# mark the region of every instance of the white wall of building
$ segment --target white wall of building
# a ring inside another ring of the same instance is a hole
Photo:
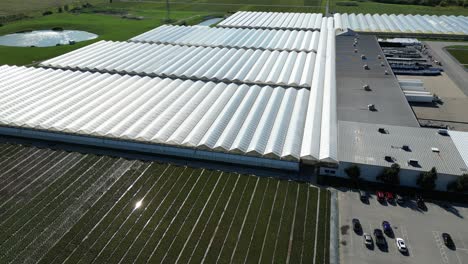
[[[360,176],[363,180],[371,182],[377,182],[376,177],[383,171],[384,167],[372,165],[360,164],[356,164],[360,169]],[[413,187],[418,187],[416,183],[421,171],[402,168],[401,167],[399,177],[400,175],[400,185],[404,186]],[[348,178],[347,174],[345,173],[345,169],[352,165],[352,163],[344,162],[340,162],[339,167],[337,168],[326,168],[324,167],[320,168],[320,174],[324,175],[333,176],[344,178]],[[458,175],[454,175],[444,174],[439,173],[436,184],[436,190],[442,191],[446,191],[446,187],[448,183],[453,181],[457,179]]]

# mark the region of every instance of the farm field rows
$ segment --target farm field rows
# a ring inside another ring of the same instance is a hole
[[[210,170],[90,154],[85,154],[2,143],[0,147],[0,194],[0,263],[127,263],[131,262],[170,263],[250,263],[255,262],[268,263],[327,263],[328,255],[329,192],[303,183]]]

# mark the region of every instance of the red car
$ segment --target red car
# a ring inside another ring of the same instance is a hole
[[[383,192],[381,191],[377,191],[377,199],[382,202],[383,201],[385,200],[385,196]]]
[[[388,202],[392,202],[394,201],[394,197],[393,193],[389,192],[386,192],[385,195],[385,197]]]

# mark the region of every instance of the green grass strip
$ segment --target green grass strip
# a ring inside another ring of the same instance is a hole
[[[275,179],[271,179],[271,181],[266,191],[264,199],[264,203],[259,213],[259,217],[257,222],[255,228],[252,240],[249,247],[247,253],[246,263],[258,263],[265,235],[267,231],[268,224],[270,217],[271,212],[272,212],[275,200],[277,197],[277,192],[281,185],[279,180]]]
[[[236,174],[230,177],[227,187],[228,187],[222,194],[218,201],[218,203],[211,213],[211,215],[202,232],[197,245],[193,253],[190,263],[200,263],[203,259],[208,248],[210,242],[223,212],[226,206],[233,205],[229,202],[230,199],[237,200],[241,193],[243,186],[246,182],[246,178]],[[227,209],[226,212],[230,210],[232,209]]]
[[[46,206],[48,202],[54,199],[62,192],[65,185],[73,183],[73,181],[77,180],[76,176],[77,177],[87,169],[86,165],[90,165],[98,161],[97,157],[91,157],[91,155],[88,159],[82,162],[84,166],[82,167],[77,167],[73,170],[68,172],[66,176],[62,178],[64,181],[57,182],[53,185],[49,186],[47,192],[44,192],[38,197],[21,208],[21,210],[16,211],[10,218],[4,219],[2,218],[0,238],[4,241],[6,239],[6,235],[12,233],[7,229],[14,227],[16,223],[20,227],[32,217]]]
[[[139,189],[133,194],[126,197],[121,201],[123,205],[122,209],[112,211],[100,224],[92,233],[88,235],[88,239],[81,243],[79,249],[72,254],[67,260],[67,263],[78,263],[82,262],[86,263],[91,261],[100,251],[105,244],[106,239],[110,237],[118,228],[128,216],[134,213],[139,213],[138,211],[134,211],[135,205],[140,200],[149,192],[153,190],[151,184],[144,184],[141,189]],[[183,169],[179,167],[175,167],[171,174],[178,175]],[[173,182],[166,182],[170,187],[176,180],[176,178],[169,177],[167,178]]]
[[[235,177],[233,174],[219,173],[216,175],[212,175],[219,178],[219,183],[216,187],[214,191],[206,202],[205,207],[202,212],[199,216],[192,220],[195,223],[189,233],[189,237],[187,239],[184,243],[182,250],[177,258],[179,263],[188,263],[192,255],[192,253],[195,249],[205,227],[208,222],[212,212],[222,198],[220,198],[225,191],[229,190],[232,186],[235,181]]]
[[[177,259],[183,248],[186,241],[192,237],[189,237],[191,232],[194,227],[198,217],[205,215],[203,209],[210,210],[210,206],[214,205],[213,200],[216,200],[220,193],[222,187],[225,182],[227,175],[221,176],[219,172],[210,172],[208,179],[207,185],[204,190],[200,193],[200,197],[196,200],[190,212],[186,217],[185,221],[180,228],[176,237],[174,237],[173,245],[169,248],[167,253],[165,257],[165,262],[170,263],[175,263]]]
[[[249,202],[251,193],[254,186],[252,177],[245,175],[239,175],[240,178],[235,190],[234,190],[228,205],[222,213],[222,217],[214,227],[212,241],[210,247],[206,253],[205,252],[204,262],[209,263],[214,263],[218,261],[218,257],[223,246],[226,236],[228,236],[229,229],[234,218],[238,212],[243,200],[245,200],[244,204],[246,205]],[[247,187],[250,185],[250,188]]]
[[[238,238],[242,231],[241,229],[243,224],[244,220],[247,216],[249,205],[253,199],[256,195],[259,185],[259,177],[248,176],[250,178],[243,197],[239,203],[235,214],[232,218],[229,231],[226,235],[223,242],[222,248],[217,260],[218,263],[228,263],[231,261],[231,257],[236,246]],[[267,183],[263,182],[265,184]]]
[[[75,251],[79,249],[79,245],[92,234],[94,233],[95,229],[105,230],[111,222],[111,218],[117,215],[128,205],[130,200],[141,192],[144,186],[150,186],[147,181],[151,178],[147,175],[152,175],[152,173],[163,173],[168,171],[172,171],[176,168],[166,165],[152,164],[145,172],[138,177],[138,180],[130,185],[124,192],[114,196],[114,199],[110,201],[111,205],[108,209],[101,211],[94,215],[90,212],[91,215],[85,218],[82,229],[76,229],[76,235],[72,236],[72,239],[66,244],[65,249],[66,254],[63,254],[63,259],[57,258],[54,263],[62,263],[67,259],[71,258],[71,254],[75,253]],[[99,209],[99,207],[95,205],[95,209]],[[156,183],[159,178],[155,178]]]
[[[258,181],[259,181],[257,189],[252,200],[252,204],[250,205],[250,209],[246,217],[243,229],[241,231],[238,238],[237,247],[233,253],[232,262],[235,263],[240,263],[244,262],[249,246],[261,209],[264,204],[264,199],[266,191],[270,184],[272,184],[273,180],[266,178],[259,178]]]
[[[159,227],[163,229],[162,237],[159,238],[157,244],[154,248],[153,257],[148,261],[155,263],[162,263],[164,258],[168,251],[174,244],[174,240],[180,233],[180,229],[195,206],[202,196],[202,194],[209,193],[209,189],[206,189],[209,184],[211,178],[209,177],[212,173],[212,171],[204,170],[195,170],[192,176],[194,181],[196,178],[196,183],[192,187],[191,191],[186,195],[184,192],[182,195],[184,199],[183,204],[172,208],[177,209],[176,216],[168,216],[166,217],[169,222],[167,228]],[[115,259],[117,263],[119,258],[117,255]],[[113,263],[113,258],[109,260]]]
[[[293,223],[294,214],[295,210],[296,200],[299,188],[299,184],[290,181],[288,188],[287,198],[281,218],[280,228],[276,240],[276,244],[275,253],[274,257],[273,262],[278,263],[286,263],[288,255],[289,245],[289,240],[291,232],[291,228]]]
[[[307,198],[308,184],[299,184],[299,195],[298,199],[294,225],[292,246],[290,258],[290,263],[301,263],[302,250],[305,240],[304,234],[305,234],[306,217],[307,203]]]
[[[263,242],[263,249],[261,253],[260,263],[272,263],[277,237],[279,231],[281,218],[287,199],[288,193],[289,182],[285,181],[280,181],[280,184],[277,197],[276,198],[269,222],[267,225],[267,230],[266,235]]]
[[[65,221],[70,215],[64,213],[74,214],[76,212],[80,212],[87,204],[92,196],[101,193],[97,193],[102,186],[102,183],[108,180],[123,164],[116,160],[104,165],[105,172],[94,171],[80,186],[72,191],[69,196],[61,200],[55,200],[50,204],[54,204],[54,206],[50,206],[50,210],[45,210],[39,213],[40,217],[36,217],[27,223],[26,228],[23,227],[21,231],[23,238],[16,241],[17,249],[14,249],[16,257],[22,257],[24,249],[36,242],[37,238],[43,235],[43,231],[49,226],[54,226],[58,231],[61,227],[61,221]],[[74,217],[81,217],[79,214]],[[66,230],[61,232],[65,234]]]
[[[118,182],[99,199],[62,238],[42,259],[40,263],[51,263],[54,259],[62,261],[72,252],[66,249],[70,243],[79,243],[99,220],[104,217],[106,212],[109,211],[130,186],[143,171],[150,166],[148,163],[144,163],[136,166],[135,165],[120,178]]]
[[[314,263],[314,249],[316,241],[315,242],[316,223],[318,200],[318,189],[315,187],[308,187],[308,192],[307,207],[305,223],[305,229],[304,242],[302,252],[302,263]]]
[[[328,213],[327,212],[328,208],[327,207],[328,205],[329,191],[325,189],[321,189],[320,195],[319,220],[318,225],[319,229],[317,235],[317,246],[315,262],[313,263],[321,264],[325,263],[325,249],[329,246],[326,242],[326,235],[329,229],[328,228],[329,222],[327,221],[327,217]]]
[[[157,224],[149,230],[152,231],[147,243],[140,256],[145,259],[149,259],[152,253],[156,248],[157,243],[173,218],[184,200],[187,196],[189,190],[193,188],[196,183],[197,177],[193,175],[199,175],[200,170],[185,169],[181,176],[170,193],[168,194],[163,203],[152,211],[156,213],[153,218],[152,222]],[[156,198],[155,202],[159,202]],[[149,252],[149,255],[144,253]],[[142,223],[135,223],[138,225]],[[147,198],[151,200],[151,197]]]

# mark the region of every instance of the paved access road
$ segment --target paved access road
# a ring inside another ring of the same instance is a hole
[[[468,97],[468,72],[446,51],[445,52],[444,47],[448,46],[457,45],[466,45],[466,42],[443,42],[427,41],[423,43],[426,44],[430,50],[431,54],[433,55],[435,59],[442,62],[442,67],[448,75],[459,87]]]
[[[423,212],[417,208],[414,201],[410,201],[404,206],[384,204],[379,204],[373,194],[368,205],[360,202],[357,191],[340,192],[338,196],[340,220],[339,226],[340,230],[340,264],[354,264],[377,263],[381,264],[394,263],[402,263],[429,264],[433,263],[452,264],[463,264],[468,263],[468,207],[459,206],[444,208],[442,204],[426,203],[428,210]],[[395,243],[395,239],[385,236],[388,246],[388,252],[384,252],[375,246],[373,250],[367,249],[363,243],[363,237],[352,230],[351,222],[353,218],[358,218],[362,224],[364,232],[371,234],[374,240],[373,230],[381,227],[382,220],[386,220],[390,222],[396,237],[400,237],[404,239],[409,249],[409,255],[405,256],[398,251]],[[441,235],[444,231],[452,235],[457,248],[453,250],[448,249],[443,243]]]

